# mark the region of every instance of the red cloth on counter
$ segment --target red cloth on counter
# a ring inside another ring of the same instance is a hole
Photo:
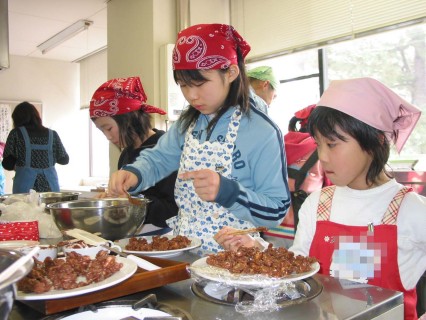
[[[28,221],[26,222],[0,222],[0,241],[24,240],[28,240],[39,241],[39,234],[38,221]]]

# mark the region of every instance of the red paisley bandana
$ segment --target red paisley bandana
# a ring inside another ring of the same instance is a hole
[[[173,53],[173,67],[175,70],[210,69],[226,69],[232,64],[237,64],[237,47],[241,50],[243,57],[246,57],[250,50],[250,46],[239,34],[232,26],[224,24],[198,24],[183,30],[178,34],[178,38]]]
[[[157,113],[163,115],[167,113],[159,108],[146,104],[147,97],[144,91],[139,77],[130,77],[128,78],[119,78],[110,80],[101,85],[95,92],[90,102],[90,117],[94,118],[117,115],[132,112],[140,109],[147,113]]]

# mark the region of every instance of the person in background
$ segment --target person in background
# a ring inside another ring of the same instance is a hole
[[[409,320],[416,319],[416,285],[426,269],[426,198],[417,194],[410,188],[396,182],[385,169],[390,153],[390,143],[394,142],[399,153],[415,126],[421,114],[419,109],[403,99],[379,81],[369,78],[344,80],[332,81],[309,118],[309,132],[316,142],[320,161],[328,177],[334,185],[312,193],[302,205],[299,215],[300,219],[294,243],[290,250],[297,254],[313,256],[319,260],[320,273],[336,277],[349,279],[399,291],[404,292],[404,319]],[[234,249],[242,245],[263,247],[262,240],[246,236],[233,237],[227,234],[228,230],[224,228],[214,238],[227,249]]]
[[[244,59],[251,48],[232,26],[223,24],[202,24],[192,26],[180,32],[173,53],[174,78],[180,87],[185,98],[190,104],[153,149],[142,151],[137,160],[111,175],[108,190],[114,195],[123,194],[128,188],[132,193],[145,189],[175,170],[180,169],[174,190],[179,209],[178,216],[168,220],[168,224],[174,229],[173,233],[202,239],[202,246],[196,253],[216,252],[221,248],[213,239],[213,235],[224,225],[241,228],[265,225],[271,227],[279,224],[284,217],[290,205],[283,138],[278,127],[249,101],[249,85],[245,69]]]
[[[316,106],[315,104],[307,107],[296,112],[293,117],[289,122],[288,133],[284,135],[284,143],[286,152],[289,182],[289,186],[292,197],[292,204],[289,211],[283,221],[279,226],[271,228],[267,231],[263,233],[263,238],[277,247],[279,246],[288,248],[292,245],[298,221],[298,213],[301,205],[309,194],[326,186],[332,184],[326,177],[323,169],[318,158],[315,141],[307,131],[307,125],[309,116]]]
[[[56,162],[63,165],[69,164],[69,157],[56,131],[44,127],[40,116],[34,105],[28,102],[22,102],[16,106],[12,114],[12,118],[14,127],[8,135],[2,161],[4,169],[11,171],[15,169],[15,176],[13,182],[13,193],[28,193],[30,189],[40,192],[56,192],[60,191],[58,176],[55,167]]]
[[[5,144],[4,142],[0,142],[0,195],[2,195],[4,194],[5,186],[5,179],[6,179],[3,167],[1,162],[3,158],[3,155]]]
[[[154,113],[165,115],[165,110],[146,104],[147,98],[139,77],[130,77],[128,78],[119,78],[110,80],[101,85],[94,93],[90,103],[90,118],[107,139],[120,149],[121,153],[118,162],[118,169],[134,162],[142,150],[154,147],[165,132],[152,127],[150,114]],[[174,197],[174,187],[177,175],[176,171],[141,193],[151,201],[148,206],[145,224],[152,224],[161,228],[167,228],[166,220],[177,215],[178,209]]]
[[[251,93],[252,97],[255,101],[260,110],[261,110],[267,114],[268,113],[268,109],[274,99],[275,99],[278,88],[278,83],[271,67],[267,66],[260,66],[255,68],[248,70],[247,75],[249,79],[251,87]]]

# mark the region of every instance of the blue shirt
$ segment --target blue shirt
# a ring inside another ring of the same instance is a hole
[[[281,222],[288,210],[290,203],[290,195],[287,181],[286,160],[282,134],[279,128],[267,115],[252,106],[249,114],[242,116],[233,154],[233,170],[231,179],[221,177],[220,189],[215,201],[225,207],[234,214],[237,218],[251,222],[255,225],[270,227],[275,226]],[[180,131],[179,120],[160,139],[155,147],[151,149],[143,150],[140,155],[134,163],[123,168],[134,173],[138,176],[139,183],[134,191],[140,191],[149,187],[179,168],[179,163],[186,134]],[[234,107],[232,107],[219,119],[210,136],[210,141],[223,141],[225,137]],[[207,140],[206,129],[210,120],[209,116],[200,114],[192,134],[201,142]]]

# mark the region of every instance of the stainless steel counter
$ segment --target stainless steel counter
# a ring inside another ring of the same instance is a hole
[[[191,315],[194,320],[216,320],[263,319],[267,320],[284,319],[304,319],[308,320],[329,319],[390,319],[394,320],[403,319],[403,293],[372,286],[368,286],[361,288],[344,289],[338,279],[316,274],[315,278],[323,285],[323,290],[318,296],[307,302],[289,306],[277,311],[257,313],[247,316],[237,312],[234,306],[217,304],[204,300],[193,293],[191,287],[193,280],[191,279],[121,298],[127,300],[138,300],[150,293],[156,294],[158,301],[182,309]],[[9,318],[10,320],[33,319],[40,319],[44,316],[19,302],[15,302],[13,311]],[[199,257],[186,253],[169,259],[192,262]]]

